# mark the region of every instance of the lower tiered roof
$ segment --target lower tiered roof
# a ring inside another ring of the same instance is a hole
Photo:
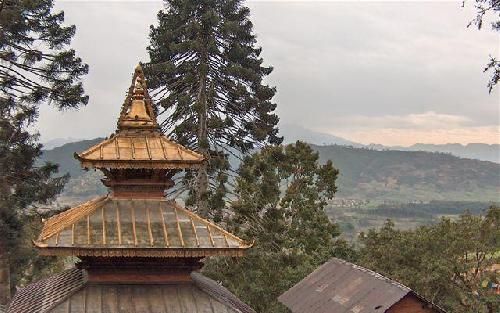
[[[110,257],[201,257],[217,255],[239,256],[252,245],[247,243],[211,222],[200,217],[172,201],[161,199],[117,199],[107,196],[103,196],[89,201],[55,216],[45,221],[42,232],[35,244],[44,255],[101,256]]]
[[[84,271],[79,269],[71,269],[30,285],[18,291],[8,309],[7,313],[119,313],[123,312],[160,313],[254,313],[256,312],[240,300],[225,288],[214,281],[196,272],[191,274],[191,281],[183,284],[161,284],[157,285],[131,284],[92,284],[88,282]]]

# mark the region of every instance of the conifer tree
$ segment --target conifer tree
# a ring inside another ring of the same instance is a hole
[[[151,44],[148,48],[151,64],[144,66],[149,79],[149,86],[156,89],[161,107],[160,116],[164,117],[163,128],[184,145],[197,150],[207,157],[208,163],[197,173],[195,195],[200,215],[209,216],[209,207],[215,207],[222,204],[221,199],[225,192],[225,184],[229,167],[227,159],[229,153],[245,153],[253,149],[257,143],[280,143],[282,139],[277,136],[278,117],[273,113],[276,107],[272,100],[276,89],[263,83],[263,78],[271,73],[272,67],[262,66],[261,48],[256,47],[256,38],[252,31],[253,26],[249,18],[250,10],[242,4],[242,0],[165,0],[166,8],[158,13],[159,26],[151,28]],[[208,180],[212,173],[215,180]]]
[[[348,258],[353,254],[351,248],[343,241],[337,238],[340,233],[337,226],[330,222],[324,210],[328,199],[332,198],[337,190],[335,184],[338,173],[330,161],[323,165],[319,164],[318,155],[306,143],[298,142],[292,145],[267,147],[260,152],[246,158],[240,167],[235,190],[239,199],[232,203],[233,214],[225,221],[232,232],[249,241],[254,241],[254,246],[242,259],[213,258],[205,265],[204,270],[206,274],[222,282],[259,313],[270,313],[287,312],[286,308],[277,302],[277,297],[333,256]]]
[[[43,266],[43,261],[33,259],[32,250],[22,245],[26,228],[34,225],[34,220],[28,213],[33,211],[33,205],[47,203],[57,195],[62,189],[67,177],[52,177],[57,171],[57,166],[52,164],[37,165],[36,161],[41,153],[41,146],[38,142],[38,135],[31,129],[38,116],[39,105],[45,101],[61,109],[74,108],[87,103],[88,98],[84,93],[80,79],[89,69],[75,54],[75,50],[66,49],[75,32],[75,26],[63,26],[64,12],[53,13],[53,0],[1,0],[0,5],[0,241],[0,259],[5,260],[8,255],[11,259],[12,284],[17,285],[29,264],[31,269]]]

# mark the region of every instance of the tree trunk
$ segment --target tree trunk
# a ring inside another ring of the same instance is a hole
[[[208,203],[208,187],[209,183],[208,178],[208,168],[209,148],[207,124],[208,113],[207,110],[207,100],[206,81],[207,77],[206,68],[201,69],[199,87],[197,100],[198,114],[198,136],[197,134],[198,148],[199,152],[206,158],[197,174],[197,181],[196,200],[199,214],[205,218],[209,218]],[[202,64],[206,64],[204,61],[208,62],[208,57],[202,57]]]
[[[11,295],[10,276],[10,266],[8,254],[6,245],[3,239],[4,238],[0,238],[0,305],[6,305],[9,303]]]

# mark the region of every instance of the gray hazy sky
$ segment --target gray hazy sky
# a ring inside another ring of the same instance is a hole
[[[486,27],[481,31],[466,27],[474,12],[469,1],[469,7],[461,8],[461,1],[435,2],[322,2],[252,1],[247,3],[251,10],[251,17],[265,63],[276,68],[266,81],[279,89],[276,99],[281,123],[291,124],[344,137],[357,142],[408,145],[418,142],[433,143],[457,142],[464,143],[475,142],[500,143],[500,102],[498,89],[489,95],[486,88],[489,75],[482,72],[489,55],[500,56],[500,36]],[[85,79],[86,90],[90,97],[90,103],[78,111],[61,113],[44,106],[41,111],[38,127],[44,141],[60,137],[90,138],[108,135],[114,131],[116,119],[135,66],[140,61],[148,61],[146,49],[148,43],[149,25],[156,24],[156,12],[162,8],[162,1],[56,1],[56,10],[65,10],[66,22],[77,26],[77,32],[72,44],[78,53],[90,66],[90,72]]]

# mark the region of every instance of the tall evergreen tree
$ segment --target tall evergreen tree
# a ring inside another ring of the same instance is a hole
[[[254,241],[254,246],[242,259],[214,258],[209,261],[204,268],[205,273],[222,282],[259,313],[287,312],[286,308],[277,302],[277,297],[333,256],[348,258],[352,251],[345,242],[336,238],[340,233],[336,225],[330,222],[324,210],[328,199],[331,199],[336,191],[335,183],[338,173],[330,161],[322,166],[318,160],[318,155],[306,143],[298,142],[292,145],[267,147],[260,152],[246,158],[240,168],[235,191],[239,199],[232,203],[233,214],[225,220],[230,230],[248,241]]]
[[[261,48],[256,47],[256,38],[252,31],[253,26],[249,18],[250,10],[242,4],[242,0],[165,0],[166,8],[158,13],[159,26],[151,28],[151,44],[148,48],[151,63],[145,67],[149,80],[149,86],[156,89],[161,107],[160,113],[165,119],[162,126],[184,145],[196,149],[206,156],[208,161],[202,169],[197,172],[195,197],[200,215],[208,216],[210,209],[221,205],[229,166],[227,158],[231,152],[245,153],[254,148],[256,143],[280,143],[282,139],[277,136],[278,117],[273,113],[276,107],[272,100],[276,89],[263,83],[263,78],[271,73],[273,68],[262,66]],[[216,180],[209,181],[209,175]]]
[[[34,204],[47,203],[62,189],[67,177],[53,177],[58,167],[52,164],[37,165],[36,161],[41,153],[41,146],[38,142],[38,135],[31,130],[38,116],[39,106],[42,102],[47,102],[61,109],[78,107],[87,103],[88,98],[84,93],[80,79],[89,69],[75,54],[75,50],[66,49],[75,31],[75,26],[63,26],[64,16],[63,12],[53,13],[53,0],[1,0],[0,5],[0,242],[0,258],[4,261],[10,256],[12,264],[10,268],[13,279],[13,285],[17,284],[26,273],[26,265],[34,265],[30,268],[42,267],[43,261],[33,259],[32,250],[23,246],[25,230],[36,224],[31,214]],[[0,262],[5,266],[6,262]]]

